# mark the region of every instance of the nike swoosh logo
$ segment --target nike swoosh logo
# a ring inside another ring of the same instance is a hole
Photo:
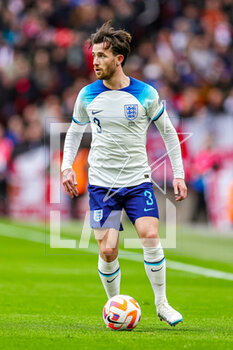
[[[160,269],[156,270],[155,270],[151,268],[152,273],[153,272],[157,272],[160,271],[163,267],[163,265]]]
[[[108,314],[107,319],[110,323],[117,324],[122,324],[125,322],[120,322],[114,321],[110,319],[110,314],[109,316]]]
[[[149,211],[154,209],[156,208],[144,208],[144,211]]]
[[[110,283],[114,281],[118,276],[118,275],[111,280],[107,280],[108,283]]]
[[[98,110],[96,111],[92,110],[92,115],[94,115],[103,111],[104,110]]]

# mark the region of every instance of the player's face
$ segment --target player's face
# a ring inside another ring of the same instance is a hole
[[[98,44],[94,44],[93,47],[92,51],[94,68],[95,73],[98,79],[109,80],[113,76],[116,71],[117,67],[120,65],[120,61],[118,56],[114,56],[111,50],[112,49],[106,49],[105,50],[103,42]]]

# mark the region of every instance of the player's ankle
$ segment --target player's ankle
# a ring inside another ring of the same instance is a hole
[[[164,298],[157,299],[159,300],[155,299],[155,304],[156,308],[160,306],[158,305],[164,304],[168,304],[168,301],[166,297],[162,297]]]

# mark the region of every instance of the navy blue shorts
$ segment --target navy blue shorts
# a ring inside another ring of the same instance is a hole
[[[111,189],[104,187],[92,185],[88,185],[90,210],[91,210],[90,217],[90,223],[92,228],[114,228],[118,230],[123,230],[121,223],[122,209],[124,209],[132,223],[134,224],[137,218],[148,216],[152,217],[159,218],[157,202],[154,193],[152,183],[146,182],[137,186],[121,188],[113,188]]]

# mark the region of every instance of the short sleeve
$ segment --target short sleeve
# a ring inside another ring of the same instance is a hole
[[[155,121],[163,114],[164,110],[164,106],[160,98],[156,89],[149,85],[147,85],[144,92],[145,96],[145,107],[147,116],[154,121]]]
[[[74,106],[73,115],[73,121],[77,123],[78,124],[84,125],[90,122],[88,114],[86,110],[86,101],[85,92],[85,88],[83,88],[79,93]]]

